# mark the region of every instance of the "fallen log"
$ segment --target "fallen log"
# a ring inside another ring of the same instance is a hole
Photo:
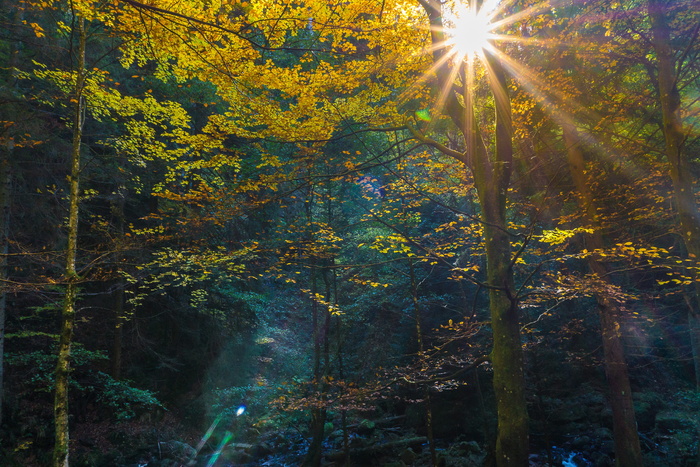
[[[381,425],[398,420],[403,419],[407,416],[404,415],[399,415],[395,416],[387,417],[381,419],[375,420],[368,420],[370,421],[376,425]],[[347,426],[348,429],[352,429],[356,428],[361,425],[359,424],[361,423],[354,423]]]
[[[356,448],[352,448],[348,451],[350,457],[374,454],[381,451],[391,451],[396,448],[401,448],[424,444],[428,442],[428,437],[414,437],[412,438],[407,438],[390,441],[365,447]],[[325,455],[325,458],[330,461],[344,460],[346,454],[345,451],[334,451]]]
[[[241,443],[230,443],[225,446],[229,449],[250,450],[254,446],[253,444]]]

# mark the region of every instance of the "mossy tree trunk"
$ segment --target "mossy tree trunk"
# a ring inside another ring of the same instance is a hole
[[[437,144],[432,144],[468,166],[473,176],[481,211],[486,249],[487,275],[486,285],[489,290],[489,306],[493,336],[493,345],[490,356],[493,369],[493,382],[497,408],[496,464],[500,467],[523,467],[528,465],[529,443],[527,406],[525,394],[524,361],[520,331],[519,314],[512,267],[511,238],[507,230],[506,203],[513,162],[512,131],[512,115],[506,74],[498,58],[487,52],[484,62],[488,72],[491,93],[495,104],[495,149],[490,155],[480,133],[476,118],[472,79],[473,73],[468,63],[452,64],[444,47],[444,29],[440,0],[418,0],[426,12],[430,23],[433,49],[433,61],[436,65],[437,82],[446,95],[444,110],[462,132],[466,141],[467,153],[459,153]],[[457,92],[447,92],[455,89],[453,66],[461,66],[463,88],[461,92],[463,105],[457,98]]]
[[[61,314],[61,327],[59,339],[58,357],[55,372],[55,395],[54,402],[55,440],[53,460],[53,467],[69,467],[69,420],[68,397],[71,349],[76,312],[76,305],[78,290],[78,278],[76,266],[78,235],[80,160],[84,114],[84,98],[83,94],[86,76],[85,61],[86,35],[84,18],[77,14],[74,21],[74,34],[77,39],[75,80],[71,102],[73,102],[73,124],[72,147],[70,161],[68,231],[68,238],[66,250],[65,277],[66,287]]]
[[[478,170],[472,170],[475,175],[475,184],[479,193],[485,236],[491,322],[493,334],[493,348],[491,352],[491,360],[494,371],[494,388],[497,404],[497,424],[496,461],[498,466],[528,466],[528,418],[525,394],[524,361],[520,331],[519,313],[512,269],[511,240],[506,227],[506,202],[513,162],[512,133],[512,116],[505,72],[497,58],[487,54],[487,64],[496,111],[496,146],[492,162],[485,151],[474,151],[476,158],[473,164],[483,166]]]

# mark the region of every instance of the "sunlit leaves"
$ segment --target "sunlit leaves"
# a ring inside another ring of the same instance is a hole
[[[40,38],[45,36],[45,31],[38,23],[32,22],[28,24],[32,29],[33,30],[36,37]],[[22,23],[27,24],[26,20]]]
[[[326,299],[323,295],[318,293],[314,293],[308,289],[301,289],[301,292],[305,294],[312,300],[326,309],[331,315],[338,316],[343,314],[343,312],[337,304],[334,304],[326,300]]]
[[[550,244],[555,245],[563,243],[575,235],[582,232],[593,233],[593,230],[589,228],[576,228],[569,230],[561,230],[557,228],[557,229],[543,231],[541,236],[539,238],[540,241]]]
[[[161,294],[173,287],[184,288],[194,287],[203,283],[244,278],[247,271],[246,264],[256,256],[256,244],[252,243],[235,251],[230,251],[222,248],[216,249],[206,249],[202,251],[192,250],[180,250],[169,247],[165,247],[154,252],[149,260],[140,265],[136,269],[141,272],[139,277],[126,272],[122,273],[127,280],[135,286],[128,290],[130,304],[135,306],[139,304],[148,296]],[[205,289],[193,289],[191,296],[191,303],[193,307],[201,307],[207,300],[208,295]]]

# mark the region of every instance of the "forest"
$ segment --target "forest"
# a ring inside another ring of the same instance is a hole
[[[10,467],[178,467],[182,466],[423,467],[700,467],[700,22],[699,0],[0,0],[0,465]]]

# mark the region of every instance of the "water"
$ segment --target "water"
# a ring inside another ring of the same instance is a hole
[[[577,451],[573,451],[555,446],[553,446],[551,452],[554,464],[549,463],[548,455],[544,453],[530,455],[530,467],[556,466],[569,467],[593,467],[593,463],[584,457],[582,453]]]
[[[559,448],[555,446],[553,448],[553,452],[557,458],[561,458],[561,467],[592,467],[593,464],[584,457],[580,452],[574,451],[570,451],[563,448]]]

